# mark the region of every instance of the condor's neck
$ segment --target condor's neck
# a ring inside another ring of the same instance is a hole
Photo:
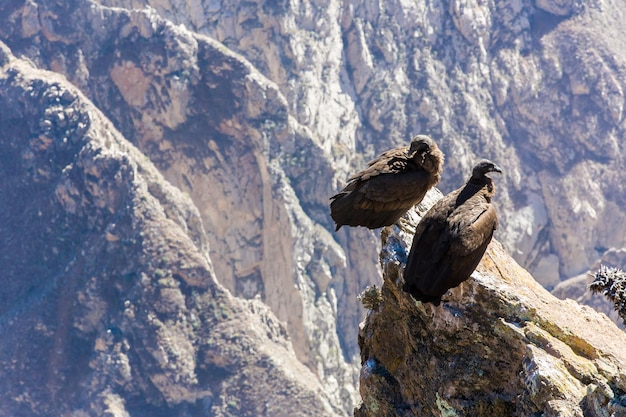
[[[481,193],[488,202],[490,202],[492,197],[495,193],[495,187],[490,177],[483,176],[478,178],[472,177],[470,179],[463,188],[460,193],[458,199],[460,203],[461,203],[470,198],[477,193]]]

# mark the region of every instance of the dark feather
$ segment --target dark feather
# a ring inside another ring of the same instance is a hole
[[[332,197],[330,205],[331,215],[336,224],[336,231],[343,225],[354,226],[364,226],[371,229],[391,225],[413,206],[421,201],[428,190],[439,181],[444,156],[435,143],[427,136],[420,135],[415,137],[409,146],[404,146],[386,151],[368,163],[368,167],[351,177],[342,191]]]
[[[482,258],[498,224],[495,208],[490,202],[495,190],[492,180],[485,175],[489,172],[501,172],[501,169],[489,161],[482,161],[474,168],[472,176],[464,187],[458,189],[443,197],[427,212],[417,226],[404,274],[404,290],[412,294],[415,299],[438,305],[446,292],[468,279]]]

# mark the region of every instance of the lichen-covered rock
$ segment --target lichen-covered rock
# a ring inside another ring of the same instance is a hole
[[[297,359],[284,324],[260,301],[235,298],[216,281],[207,235],[199,213],[188,196],[168,183],[140,151],[128,142],[79,90],[58,74],[36,69],[28,62],[13,57],[7,46],[0,43],[0,220],[0,249],[3,269],[0,288],[0,392],[0,415],[39,416],[57,415],[94,416],[133,416],[138,415],[287,416],[298,410],[305,416],[345,415],[345,404],[327,393],[319,378]]]
[[[384,230],[381,257],[384,279],[379,298],[363,324],[359,337],[362,366],[360,377],[360,390],[363,403],[354,413],[358,417],[403,416],[594,416],[621,415],[626,412],[626,335],[605,316],[570,300],[562,301],[552,296],[509,256],[498,241],[493,241],[479,266],[470,279],[447,293],[440,307],[419,303],[402,290],[402,273],[413,227],[419,218],[417,211],[404,218],[402,226],[389,227]],[[422,215],[427,207],[422,207],[418,213]]]

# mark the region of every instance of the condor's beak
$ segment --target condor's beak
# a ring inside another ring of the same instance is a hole
[[[497,165],[494,164],[493,168],[489,171],[492,172],[502,173],[503,172],[501,168]]]

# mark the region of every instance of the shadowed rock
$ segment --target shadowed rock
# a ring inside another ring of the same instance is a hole
[[[438,147],[429,136],[419,135],[414,138],[409,146],[403,146],[386,151],[368,163],[368,167],[350,178],[347,184],[341,192],[333,196],[330,203],[331,215],[336,224],[336,231],[344,225],[353,226],[363,226],[372,229],[390,225],[394,223],[413,206],[421,201],[428,190],[439,182],[444,156]]]
[[[485,175],[490,172],[502,172],[500,168],[491,161],[482,160],[473,169],[473,173],[466,185],[450,193],[437,202],[423,217],[416,229],[404,274],[405,283],[404,290],[412,294],[418,300],[439,305],[442,295],[470,277],[483,255],[497,226],[497,218],[495,209],[490,200],[496,191],[491,178]]]

